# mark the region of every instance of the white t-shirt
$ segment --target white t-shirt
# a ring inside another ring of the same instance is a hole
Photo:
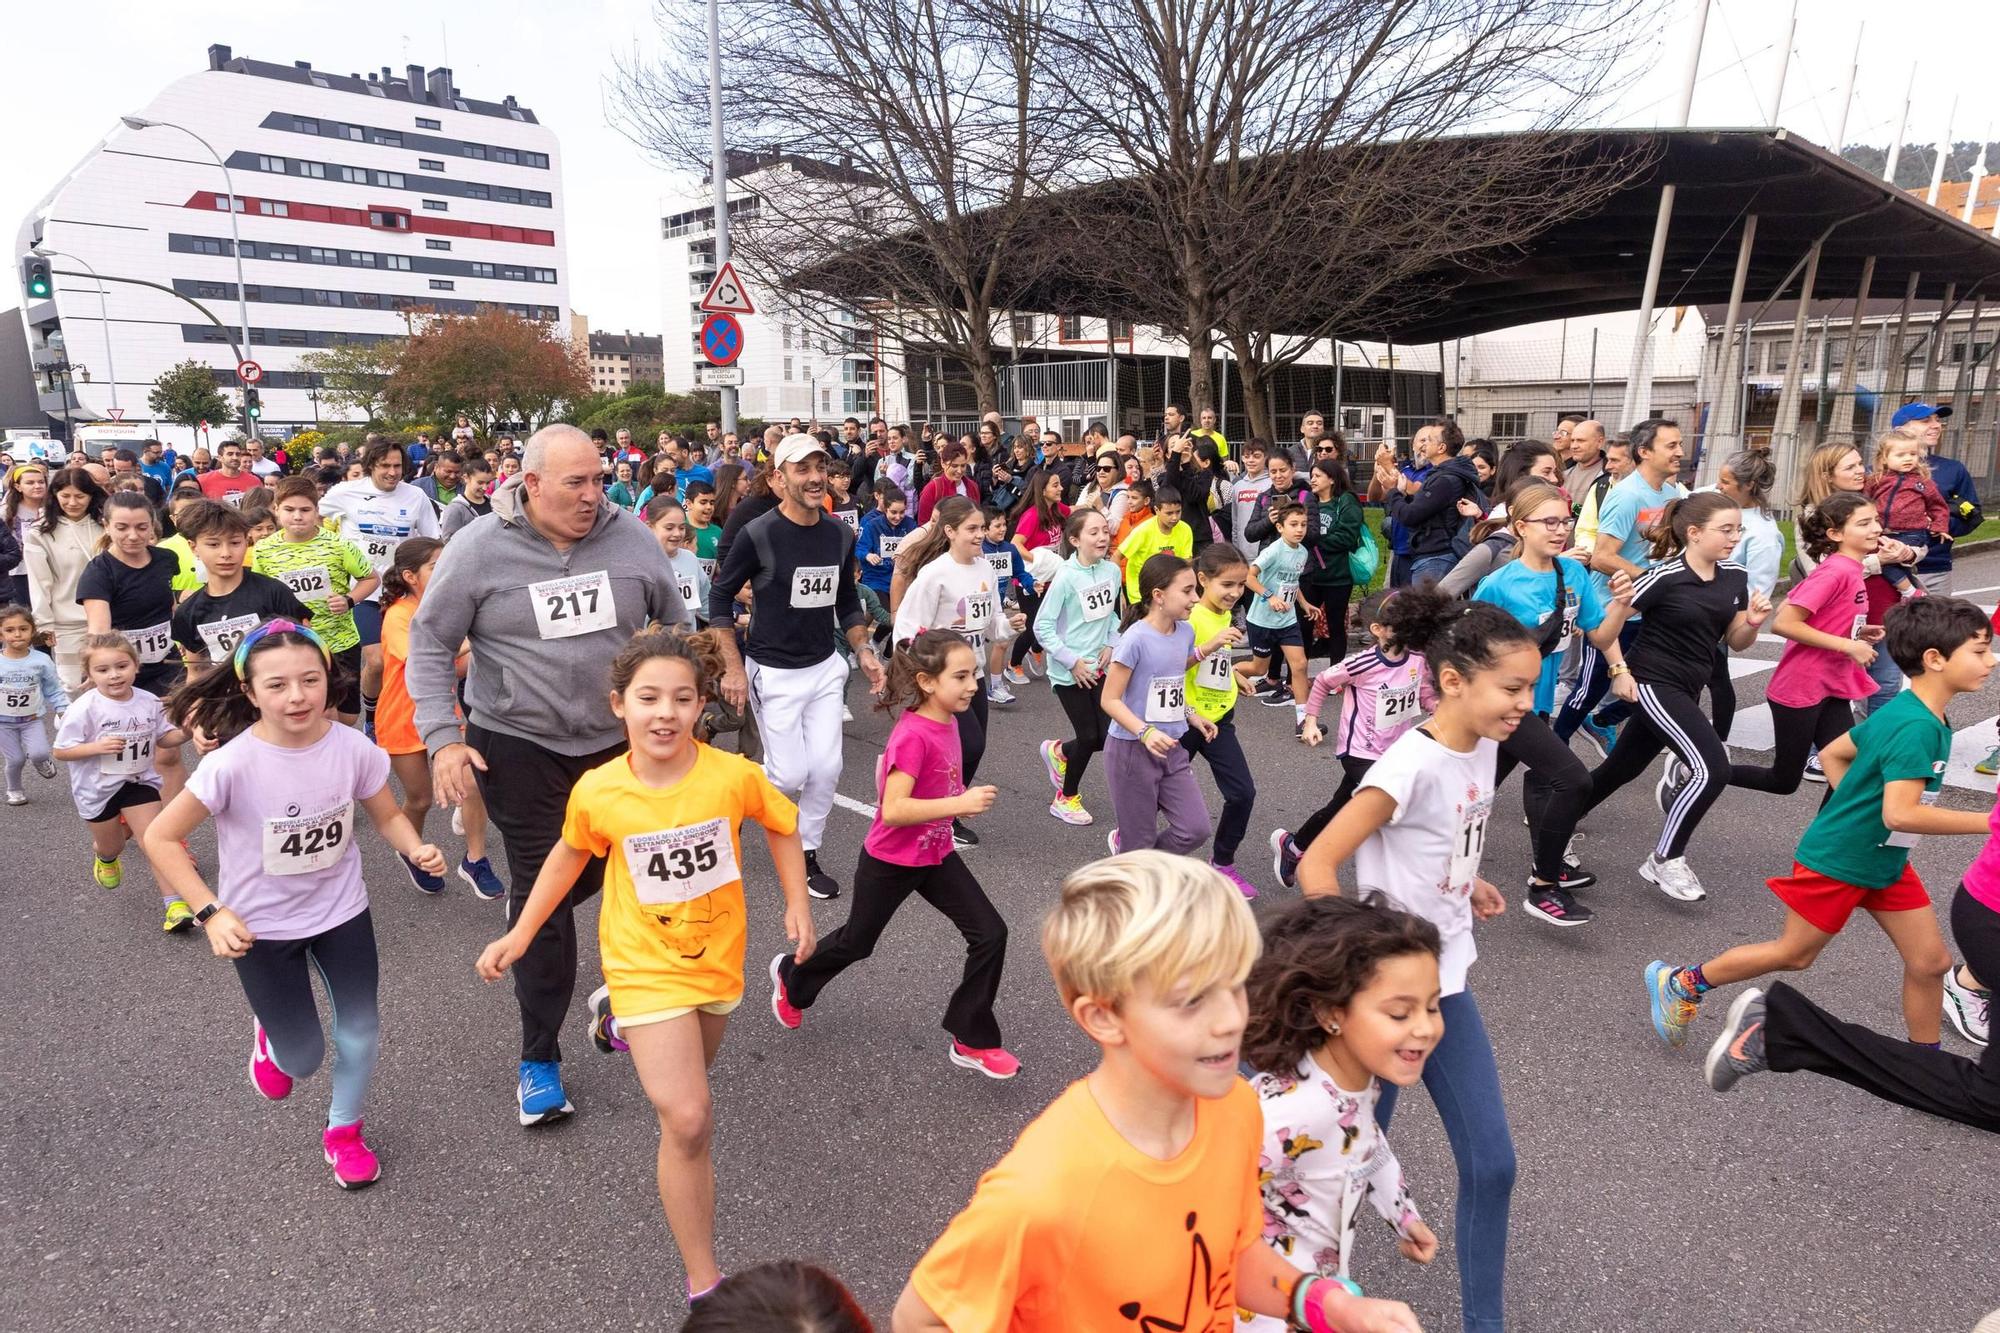
[[[1441,935],[1440,978],[1442,995],[1465,991],[1467,974],[1476,957],[1469,900],[1492,810],[1498,749],[1496,743],[1482,738],[1470,754],[1451,750],[1418,727],[1401,735],[1371,768],[1359,789],[1380,788],[1394,799],[1397,807],[1389,822],[1364,841],[1353,857],[1360,892],[1378,891],[1398,907],[1432,922]]]
[[[904,641],[927,629],[950,629],[962,633],[973,645],[976,653],[983,653],[987,646],[1011,637],[993,570],[982,556],[975,556],[971,564],[960,564],[948,552],[933,559],[915,574],[897,610],[893,632],[896,642]],[[982,657],[980,671],[986,669]]]
[[[260,458],[249,464],[249,469],[253,475],[262,478],[268,478],[279,474],[282,470],[277,463],[267,458]]]
[[[158,697],[147,690],[135,688],[127,701],[112,701],[95,689],[84,692],[68,708],[54,740],[55,749],[71,748],[115,733],[126,738],[126,747],[119,755],[99,755],[64,763],[77,812],[87,819],[96,817],[123,784],[133,782],[157,788],[161,785],[154,758],[158,739],[173,729]]]
[[[683,547],[668,559],[687,614],[686,626],[691,629],[697,625],[696,614],[697,608],[706,608],[708,600],[709,576],[702,568],[700,561],[691,549]]]
[[[1232,542],[1248,561],[1255,559],[1262,544],[1249,539],[1246,534],[1250,520],[1257,512],[1261,498],[1271,490],[1271,480],[1267,473],[1253,477],[1240,477],[1228,485],[1232,517]]]
[[[442,534],[437,509],[423,492],[406,482],[399,482],[392,491],[381,492],[370,478],[363,478],[337,484],[327,491],[320,504],[322,514],[339,519],[339,535],[363,551],[377,574],[388,568],[401,541],[414,536],[440,538]],[[366,600],[379,601],[379,588]]]

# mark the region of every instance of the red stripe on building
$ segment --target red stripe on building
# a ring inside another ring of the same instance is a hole
[[[394,205],[361,209],[237,195],[245,206],[239,216],[325,223],[358,227],[389,234],[421,234],[550,246],[556,244],[554,231],[413,215],[409,209]],[[217,206],[228,197],[218,192],[202,191],[191,195],[183,208],[214,212],[227,212],[227,206]],[[287,212],[283,215],[258,213],[260,203],[284,204]],[[371,216],[401,218],[401,225],[387,225],[371,220]]]

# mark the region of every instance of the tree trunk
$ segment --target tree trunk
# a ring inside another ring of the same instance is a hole
[[[1205,309],[1197,309],[1191,302],[1186,337],[1188,352],[1188,401],[1182,405],[1189,422],[1199,421],[1201,410],[1214,406],[1211,361],[1215,335],[1211,321]]]
[[[1269,371],[1260,348],[1253,339],[1233,331],[1228,337],[1237,362],[1237,375],[1243,391],[1243,407],[1250,423],[1250,435],[1277,444],[1273,417],[1270,408]]]
[[[972,377],[978,411],[982,418],[986,412],[999,412],[1000,408],[994,347],[990,338],[975,336],[969,341],[967,360]]]

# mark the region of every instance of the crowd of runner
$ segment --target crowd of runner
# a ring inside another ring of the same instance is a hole
[[[1660,1039],[1681,1047],[1711,989],[1734,987],[1703,1068],[1718,1093],[1754,1072],[1811,1070],[1960,1123],[2000,1130],[2000,1058],[1988,1044],[1989,979],[2000,974],[2000,814],[1941,807],[1952,699],[1983,688],[1994,665],[1989,616],[1950,593],[1952,546],[1984,517],[1964,466],[1935,450],[1946,409],[1916,403],[1868,446],[1822,445],[1787,496],[1762,450],[1737,452],[1696,492],[1679,423],[1563,420],[1553,440],[1497,448],[1440,419],[1358,461],[1314,412],[1297,442],[1235,441],[1170,407],[1157,437],[1058,434],[989,417],[965,437],[857,419],[639,442],[560,425],[484,442],[463,418],[448,437],[321,447],[308,459],[240,440],[181,459],[159,445],[8,465],[0,543],[0,741],[8,806],[39,804],[60,774],[90,843],[94,884],[116,891],[141,852],[171,935],[198,930],[235,968],[253,1019],[248,1076],[267,1099],[330,1066],[325,1158],[345,1189],[380,1177],[361,1120],[378,1049],[378,958],[358,847],[360,810],[425,895],[456,878],[507,914],[477,973],[511,978],[522,1031],[514,1110],[523,1127],[570,1116],[561,1038],[578,993],[577,907],[596,895],[602,979],[580,1006],[592,1045],[627,1056],[658,1116],[659,1196],[688,1280],[689,1328],[869,1326],[837,1281],[805,1265],[762,1265],[727,1278],[715,1249],[710,1070],[746,988],[747,911],[779,914],[789,945],[764,968],[775,1021],[795,1030],[915,895],[963,934],[964,974],[941,1013],[950,1064],[1000,1080],[1022,1068],[1001,1031],[1008,929],[969,857],[996,799],[978,771],[996,745],[1040,756],[1056,822],[1104,828],[1109,855],[1070,872],[1039,940],[1063,1004],[1103,1057],[1028,1127],[917,1267],[892,1316],[895,1329],[1217,1327],[1235,1311],[1259,1329],[1415,1330],[1407,1306],[1364,1297],[1347,1273],[1364,1201],[1419,1264],[1439,1248],[1385,1135],[1400,1090],[1423,1082],[1443,1120],[1457,1169],[1456,1250],[1464,1328],[1502,1329],[1514,1155],[1497,1064],[1472,988],[1475,925],[1512,902],[1551,930],[1594,921],[1579,821],[1654,766],[1661,825],[1591,839],[1679,903],[1708,897],[1688,851],[1716,803],[1823,782],[1827,795],[1768,884],[1780,907],[1766,941],[1633,972]],[[1861,908],[1901,956],[1906,1040],[1840,1021],[1771,973],[1806,969]],[[1291,709],[1293,741],[1331,755],[1327,802],[1286,810],[1253,864],[1241,857],[1260,796],[1240,708]],[[872,821],[853,871],[820,859],[857,708],[895,716],[873,774]],[[1776,739],[1767,764],[1733,761],[1731,657],[1774,635],[1785,647],[1766,691]],[[1951,949],[1908,851],[1923,834],[1985,834],[1949,904]],[[1533,854],[1509,894],[1482,860],[1498,787],[1518,768]],[[1006,711],[1046,680],[1067,734],[1037,735]],[[777,885],[746,890],[740,827],[760,825]],[[821,937],[812,901],[847,899],[844,922]],[[186,840],[213,820],[217,864],[202,866]],[[427,831],[437,804],[450,809],[451,854]],[[37,818],[7,836],[63,837],[64,822]],[[1942,1050],[1945,1019],[1980,1055]],[[1195,763],[1204,760],[1222,801],[1212,814]]]

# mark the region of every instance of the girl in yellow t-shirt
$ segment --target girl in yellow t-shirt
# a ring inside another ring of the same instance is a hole
[[[687,1272],[691,1303],[720,1282],[713,1241],[714,1175],[709,1146],[713,1119],[706,1075],[744,990],[745,912],[738,825],[746,819],[762,825],[785,899],[785,928],[798,960],[810,956],[815,944],[795,805],[769,784],[760,767],[694,739],[704,704],[715,696],[724,667],[710,635],[654,630],[636,636],[612,663],[610,703],[626,726],[630,752],[584,774],[570,794],[564,826],[511,930],[484,950],[476,967],[491,982],[517,960],[594,856],[607,858],[598,933],[606,985],[592,996],[593,1036],[602,1050],[627,1049],[659,1120],[658,1178],[662,1204]]]

